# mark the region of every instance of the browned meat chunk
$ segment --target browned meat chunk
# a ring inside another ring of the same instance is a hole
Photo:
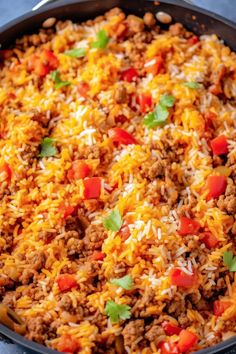
[[[31,268],[37,271],[43,268],[45,264],[46,260],[46,257],[43,251],[37,251],[30,253],[26,258],[28,263],[30,264]]]
[[[131,321],[127,324],[122,332],[124,338],[124,342],[125,346],[127,346],[133,348],[136,346],[136,341],[139,337],[143,336],[144,328],[144,320],[134,320],[136,321]]]
[[[147,339],[151,342],[155,342],[157,339],[158,341],[158,337],[164,334],[164,330],[163,329],[160,325],[156,324],[155,325],[155,320],[152,325],[148,327],[150,327],[145,334],[145,338]]]
[[[217,206],[223,211],[225,211],[230,214],[235,214],[236,212],[236,186],[232,184],[228,184],[225,193],[225,195],[220,196],[218,202],[217,201]]]
[[[93,250],[100,249],[103,243],[103,242],[107,235],[105,230],[103,226],[93,225],[91,224],[86,230],[84,239],[83,239],[85,247],[85,249],[89,250]]]
[[[66,294],[64,294],[58,304],[59,306],[60,307],[66,311],[68,311],[69,312],[72,308],[72,301],[70,297]]]
[[[119,86],[116,90],[114,96],[115,100],[118,104],[125,103],[126,103],[127,99],[128,95],[127,97],[127,92],[125,87],[123,86]]]
[[[28,320],[27,326],[28,330],[27,338],[29,339],[43,344],[47,338],[47,334],[49,327],[43,320],[42,317],[36,317],[38,318],[33,318]]]
[[[128,15],[127,18],[127,22],[129,29],[130,33],[138,33],[143,31],[144,29],[144,23],[143,19],[140,18],[134,15]]]

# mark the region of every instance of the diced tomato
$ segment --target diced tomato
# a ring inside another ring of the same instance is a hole
[[[87,82],[81,81],[82,82],[78,83],[77,88],[78,92],[82,97],[87,98],[88,94],[88,92],[90,88],[89,84]]]
[[[196,273],[190,274],[185,273],[185,272],[178,268],[173,268],[170,273],[170,277],[171,285],[173,285],[186,288],[190,288],[196,285],[197,283],[197,275]]]
[[[37,75],[41,77],[45,77],[50,71],[54,70],[58,67],[59,63],[58,59],[57,58],[53,52],[49,50],[43,50],[42,53],[38,54],[33,54],[30,59],[28,64],[28,68],[30,71],[34,71]]]
[[[94,251],[91,257],[91,259],[97,261],[101,261],[105,258],[105,254],[103,252],[95,251]]]
[[[1,165],[0,166],[0,173],[1,175],[4,171],[5,175],[5,178],[8,183],[10,182],[12,175],[12,171],[9,165],[5,162]]]
[[[117,123],[121,123],[122,124],[126,122],[127,121],[127,117],[125,115],[121,114],[115,117],[115,122]]]
[[[166,341],[162,341],[159,345],[159,347],[161,354],[180,354],[178,346],[176,343],[174,343]]]
[[[71,168],[68,170],[67,175],[67,176],[69,180],[70,181],[78,179],[82,179],[86,178],[89,174],[91,170],[89,166],[84,162],[79,160],[77,160],[73,162]]]
[[[193,45],[199,42],[199,37],[195,35],[191,37],[190,37],[187,42],[188,42],[189,45]]]
[[[225,192],[227,185],[227,178],[224,176],[210,176],[207,178],[206,185],[206,186],[209,192],[208,191],[207,200],[217,198]]]
[[[121,71],[121,80],[129,82],[131,82],[137,79],[139,75],[136,69],[131,67],[131,68],[128,69],[123,71],[122,73]]]
[[[227,154],[228,152],[228,143],[226,137],[223,135],[217,137],[212,140],[211,140],[210,144],[213,152],[213,154],[218,155]]]
[[[73,207],[70,205],[68,205],[63,202],[61,203],[60,204],[58,209],[59,211],[62,215],[63,219],[65,219],[69,216],[74,212],[74,207]]]
[[[119,232],[120,234],[121,239],[123,242],[129,238],[131,233],[130,234],[130,229],[128,225],[123,225],[120,230]]]
[[[147,94],[139,94],[137,97],[137,102],[140,107],[140,112],[142,113],[146,113],[152,106],[152,99],[151,95]]]
[[[201,226],[197,221],[183,216],[181,217],[180,218],[180,228],[178,232],[181,236],[183,236],[191,234],[197,234]]]
[[[41,55],[44,64],[48,65],[50,71],[53,70],[57,69],[59,65],[59,61],[57,57],[56,56],[53,51],[44,49],[46,50],[43,50]]]
[[[71,290],[73,288],[77,287],[77,282],[74,276],[75,275],[67,274],[62,274],[61,276],[60,274],[57,280],[57,283],[60,291],[62,292]]]
[[[77,340],[70,335],[68,334],[64,334],[59,340],[57,347],[57,349],[59,352],[66,353],[74,354],[78,352],[80,350],[80,346]]]
[[[179,333],[183,330],[180,327],[170,322],[166,321],[164,321],[161,325],[164,330],[166,335],[170,336],[175,335],[179,335]]]
[[[34,60],[33,67],[34,72],[39,76],[41,77],[45,77],[50,71],[50,70],[49,66],[43,63],[41,59],[36,57]]]
[[[202,237],[201,240],[206,246],[209,249],[215,248],[219,242],[219,241],[216,236],[215,236],[210,232],[204,232]]]
[[[101,191],[101,178],[99,177],[90,177],[92,178],[87,178],[83,181],[84,183],[84,198],[87,199],[95,199],[100,197]]]
[[[188,351],[197,343],[198,339],[197,335],[188,330],[184,329],[180,332],[179,336],[178,347],[181,353],[184,353]]]
[[[116,127],[117,128],[112,128],[108,130],[108,134],[111,140],[115,143],[117,143],[125,145],[133,144],[137,144],[137,142],[135,138],[133,136],[123,129]]]
[[[215,300],[217,301],[214,301],[213,307],[213,311],[214,315],[218,317],[222,315],[232,304],[231,302],[227,301]]]
[[[150,59],[146,62],[144,66],[147,73],[151,73],[154,76],[158,74],[161,70],[163,66],[164,61],[162,57],[162,56],[158,55],[160,56],[153,57],[155,58]]]

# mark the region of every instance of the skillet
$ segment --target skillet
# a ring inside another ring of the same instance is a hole
[[[12,21],[1,28],[0,35],[0,39],[1,49],[6,48],[13,43],[15,38],[27,33],[31,33],[37,30],[47,18],[54,17],[58,20],[69,19],[76,21],[81,21],[92,18],[103,13],[116,6],[120,7],[127,13],[131,13],[142,16],[145,12],[149,11],[155,13],[162,11],[166,12],[172,16],[174,22],[181,22],[185,27],[199,35],[204,34],[217,34],[232,49],[236,51],[236,25],[232,22],[220,16],[192,5],[184,3],[180,0],[163,0],[159,2],[152,0],[60,0],[55,3],[46,6],[33,13],[29,13]],[[4,326],[0,323],[0,333],[26,349],[32,350],[33,353],[48,354],[55,354],[59,352],[28,340]],[[212,347],[196,352],[199,354],[236,354],[236,336]]]

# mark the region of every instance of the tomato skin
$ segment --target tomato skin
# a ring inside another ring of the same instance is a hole
[[[180,218],[180,227],[179,232],[178,230],[179,235],[184,236],[191,234],[197,234],[201,226],[197,221],[183,216],[181,217]]]
[[[136,100],[140,107],[140,112],[142,113],[146,113],[152,106],[152,99],[151,95],[147,94],[140,94],[138,95]]]
[[[166,335],[170,336],[175,335],[179,335],[179,334],[182,330],[181,328],[174,324],[170,322],[166,321],[164,321],[161,325],[164,330]]]
[[[189,45],[193,45],[199,42],[199,37],[195,35],[191,37],[190,37],[187,42],[188,42]]]
[[[151,73],[154,77],[155,76],[160,73],[161,70],[163,66],[164,62],[163,57],[159,55],[147,61],[144,66],[147,73]]]
[[[214,155],[220,155],[227,154],[228,152],[228,143],[226,137],[223,135],[217,137],[212,140],[211,140],[210,144]]]
[[[69,216],[74,212],[74,207],[73,207],[69,205],[67,205],[63,202],[61,203],[60,204],[58,209],[59,211],[62,215],[63,219],[65,219]]]
[[[81,81],[77,86],[78,93],[83,97],[86,98],[88,97],[88,92],[90,88],[89,84],[87,82]]]
[[[208,176],[206,183],[206,186],[209,191],[207,196],[207,200],[218,198],[220,195],[224,194],[225,191],[227,186],[227,178],[224,176],[220,176],[214,175],[212,176]]]
[[[5,162],[2,162],[4,163],[0,165],[0,174],[4,172],[5,172],[6,176],[6,181],[9,183],[11,179],[12,175],[12,171],[9,165]]]
[[[73,161],[71,168],[68,170],[67,175],[69,181],[77,180],[78,179],[82,179],[86,178],[89,174],[91,170],[89,166],[84,162],[79,160],[75,160],[77,161]]]
[[[105,258],[105,254],[102,252],[98,251],[94,251],[91,257],[91,259],[97,261],[101,261]]]
[[[198,337],[193,333],[188,330],[184,329],[180,332],[179,336],[178,347],[181,353],[184,353],[188,351],[197,343],[198,339]]]
[[[121,80],[129,82],[131,82],[137,79],[139,75],[136,69],[131,67],[132,68],[127,69],[122,72],[121,73]]]
[[[80,348],[79,344],[76,339],[75,339],[70,335],[68,334],[64,334],[60,339],[57,346],[57,350],[60,352],[64,353],[68,353],[73,354],[80,350]]]
[[[228,308],[231,306],[231,302],[227,301],[215,300],[217,301],[214,301],[213,307],[213,311],[214,315],[218,317],[222,315],[227,309]]]
[[[136,144],[137,144],[137,142],[135,138],[130,134],[128,132],[121,128],[115,127],[117,128],[112,128],[108,130],[108,135],[113,142],[125,145]]]
[[[180,354],[179,349],[176,343],[174,343],[166,341],[162,341],[159,345],[159,347],[161,354]]]
[[[205,232],[202,234],[203,236],[201,239],[201,241],[205,244],[208,249],[212,249],[216,247],[219,242],[219,241],[216,236],[215,236],[210,232]]]
[[[74,276],[70,274],[62,274],[61,276],[60,274],[57,280],[57,283],[60,291],[63,292],[71,290],[73,288],[77,287],[77,285],[78,285]]]
[[[87,199],[96,199],[100,197],[101,191],[101,178],[99,177],[90,177],[92,178],[88,178],[84,179],[84,198]]]
[[[170,273],[170,279],[171,285],[174,285],[180,287],[186,288],[190,288],[194,287],[197,283],[197,275],[196,273],[190,274],[185,273],[185,272],[178,268],[173,268]]]

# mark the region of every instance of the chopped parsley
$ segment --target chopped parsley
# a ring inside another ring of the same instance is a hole
[[[58,89],[62,87],[67,86],[71,84],[69,81],[63,81],[61,80],[59,71],[56,70],[51,73],[52,80],[53,80],[55,84],[55,88]]]
[[[47,137],[43,139],[41,143],[41,153],[40,151],[39,157],[48,157],[55,156],[57,153],[57,149],[54,145],[55,141],[55,139]]]
[[[223,258],[224,264],[228,267],[229,271],[234,272],[236,272],[236,256],[234,256],[232,251],[226,251],[225,253],[224,251]]]
[[[92,48],[102,49],[106,48],[107,45],[109,41],[109,38],[106,31],[104,30],[100,30],[97,34],[96,41],[92,43]]]
[[[112,323],[116,323],[120,321],[118,320],[123,320],[130,319],[131,315],[131,311],[130,313],[131,307],[127,305],[122,305],[118,304],[113,301],[109,300],[106,304],[105,311],[106,315],[109,316],[110,319]]]
[[[175,99],[172,95],[165,94],[161,96],[158,104],[154,110],[154,111],[148,114],[144,117],[144,125],[145,125],[149,128],[153,128],[157,126],[160,126],[164,124],[168,118],[169,114],[169,110],[168,109],[172,107],[174,105]]]
[[[103,220],[103,224],[106,229],[111,230],[117,232],[121,227],[123,222],[122,219],[121,215],[118,208],[116,208]]]
[[[121,278],[115,278],[110,281],[110,283],[121,287],[126,290],[130,290],[132,289],[134,284],[133,281],[132,277],[129,275],[127,275]]]
[[[64,54],[71,57],[75,58],[79,58],[84,57],[86,53],[86,49],[84,48],[74,48],[74,49],[66,51]]]
[[[198,89],[202,86],[198,83],[193,81],[191,82],[187,82],[183,84],[184,86],[192,89]]]

